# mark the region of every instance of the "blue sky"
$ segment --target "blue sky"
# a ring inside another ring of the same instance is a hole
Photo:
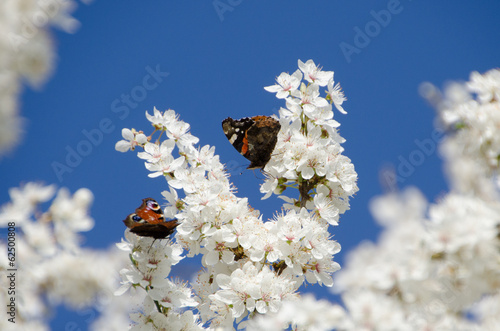
[[[147,110],[173,108],[191,127],[191,132],[200,139],[200,145],[213,145],[223,162],[236,167],[231,176],[240,196],[247,196],[252,206],[269,218],[282,206],[278,199],[260,200],[259,185],[263,176],[258,172],[242,170],[249,164],[228,142],[221,129],[221,121],[228,116],[238,118],[247,116],[276,114],[283,102],[264,90],[283,71],[291,73],[297,69],[297,60],[312,60],[335,73],[335,80],[341,84],[349,101],[343,104],[348,116],[335,112],[335,119],[341,123],[340,132],[346,140],[344,153],[352,159],[359,176],[359,192],[351,202],[351,210],[341,217],[341,225],[331,230],[344,249],[336,257],[341,264],[349,250],[365,239],[374,240],[379,232],[368,211],[369,199],[382,192],[377,174],[384,165],[391,164],[405,172],[403,164],[416,154],[419,148],[415,140],[428,142],[432,137],[434,112],[418,94],[418,85],[426,80],[440,87],[448,80],[466,80],[472,70],[483,72],[500,65],[500,22],[494,13],[500,13],[500,2],[491,0],[478,2],[468,1],[324,1],[318,2],[278,1],[274,2],[225,0],[198,2],[194,5],[179,1],[126,2],[114,3],[98,0],[89,5],[80,4],[74,15],[83,24],[75,34],[54,32],[59,57],[56,70],[47,84],[40,90],[25,89],[22,95],[22,115],[25,119],[25,135],[18,148],[0,161],[1,177],[0,204],[8,201],[7,189],[27,181],[40,181],[68,187],[72,193],[82,186],[91,189],[96,197],[91,211],[96,223],[93,230],[85,234],[84,247],[104,248],[119,242],[124,230],[122,219],[136,208],[144,197],[161,198],[160,192],[168,188],[162,178],[150,179],[142,161],[132,153],[121,154],[113,149],[123,127],[150,130],[143,113]],[[417,185],[431,201],[447,189],[438,152],[425,154],[422,163],[403,176],[400,186]],[[70,150],[76,150],[79,145],[93,146],[88,154],[68,165],[66,158]],[[58,175],[53,168],[54,161],[66,165],[72,170]],[[93,142],[84,133],[101,131],[102,137]],[[59,315],[53,327],[65,324]],[[151,80],[151,71],[161,72]],[[81,319],[82,315],[64,318]],[[326,297],[325,290],[317,294]]]

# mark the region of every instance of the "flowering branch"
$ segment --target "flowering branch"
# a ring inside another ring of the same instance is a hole
[[[175,243],[169,241],[166,246],[156,245],[148,238],[139,238],[127,232],[126,237],[129,242],[121,245],[138,262],[122,272],[123,285],[121,293],[130,287],[141,287],[148,292],[144,313],[136,321],[140,325],[150,323],[159,328],[185,315],[172,310],[145,310],[149,300],[167,308],[197,307],[198,315],[190,314],[190,325],[197,327],[206,323],[212,326],[232,327],[235,322],[241,327],[245,326],[244,318],[278,311],[283,301],[298,298],[297,291],[304,281],[332,286],[332,273],[340,268],[332,257],[340,250],[340,245],[331,239],[328,229],[329,224],[336,225],[340,214],[349,208],[348,198],[358,190],[356,184],[357,176],[349,159],[341,154],[343,150],[340,145],[344,140],[337,132],[338,123],[333,120],[332,102],[342,111],[341,104],[345,100],[338,85],[334,87],[333,72],[324,72],[310,60],[305,63],[299,62],[299,69],[293,75],[281,74],[276,85],[266,88],[285,100],[287,107],[280,109],[281,130],[271,159],[264,169],[267,177],[260,190],[268,197],[275,191],[281,193],[287,187],[298,187],[300,196],[299,200],[282,197],[293,204],[285,204],[285,209],[272,220],[264,223],[260,214],[249,206],[247,199],[236,197],[224,168],[211,146],[195,147],[198,139],[189,133],[189,124],[181,121],[172,109],[162,113],[156,109],[146,116],[160,136],[152,144],[153,134],[147,137],[141,131],[122,129],[124,139],[116,144],[116,149],[123,152],[141,146],[144,151],[137,154],[150,172],[149,177],[164,176],[170,188],[162,193],[168,202],[164,210],[165,216],[179,220]],[[180,287],[166,280],[172,266],[181,260],[181,250],[186,249],[188,258],[201,253],[203,267],[193,288],[195,295],[184,287],[186,296],[172,304],[179,296]],[[327,98],[320,97],[319,86],[328,86]],[[301,83],[303,74],[307,84]],[[178,198],[181,190],[185,198]],[[166,138],[159,139],[165,132]]]

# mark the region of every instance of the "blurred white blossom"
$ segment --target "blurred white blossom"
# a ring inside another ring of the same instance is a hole
[[[93,250],[80,247],[80,233],[93,229],[94,221],[89,215],[89,210],[93,200],[93,194],[87,189],[81,188],[72,195],[64,187],[57,191],[54,185],[45,185],[30,182],[18,188],[10,188],[9,193],[11,201],[0,207],[0,226],[4,228],[15,229],[15,246],[8,245],[14,248],[15,260],[7,260],[7,254],[2,255],[0,262],[0,270],[6,272],[10,269],[16,269],[15,285],[16,311],[15,325],[20,329],[49,330],[49,317],[55,307],[61,304],[75,310],[91,307],[102,312],[108,309],[112,310],[109,306],[121,307],[120,311],[115,311],[114,318],[111,324],[126,325],[130,324],[127,314],[133,304],[134,298],[126,304],[116,304],[113,293],[118,286],[118,270],[123,267],[128,260],[126,256],[116,249],[104,250]],[[5,318],[0,321],[0,329],[8,330],[14,325]],[[0,291],[0,303],[6,306],[9,297],[7,291]],[[8,277],[1,277],[0,287],[9,288]],[[1,240],[0,248],[7,253],[7,242]],[[45,212],[40,208],[53,199]],[[99,318],[94,323],[102,323]]]
[[[22,84],[23,80],[29,83],[34,88],[41,86],[48,78],[54,69],[56,56],[50,28],[57,27],[69,33],[73,33],[79,27],[79,22],[70,16],[76,6],[76,2],[72,0],[1,0],[0,5],[0,101],[0,151],[0,157],[19,142],[22,129],[22,119],[20,115],[19,95],[22,91]]]
[[[261,315],[249,321],[246,330],[251,331],[272,331],[286,329],[291,326],[293,330],[303,331],[307,330],[324,331],[328,331],[332,330],[336,327],[346,327],[341,324],[345,315],[344,309],[338,305],[333,305],[329,302],[325,300],[316,300],[311,294],[306,294],[299,299],[284,301],[281,310],[277,313],[266,315]]]
[[[485,199],[498,198],[498,182],[496,188],[492,187],[492,183],[488,178],[500,175],[500,137],[499,133],[500,123],[500,69],[493,69],[483,74],[476,72],[471,73],[470,81],[463,83],[453,83],[448,86],[437,106],[440,123],[449,133],[441,147],[441,151],[448,161],[446,165],[453,188],[464,193],[472,191],[480,195]]]
[[[437,107],[440,125],[446,129],[447,134],[440,146],[452,188],[451,192],[441,196],[434,204],[428,203],[417,188],[408,188],[401,192],[393,192],[374,199],[371,204],[372,215],[385,228],[377,243],[365,243],[349,254],[348,262],[335,278],[335,290],[342,295],[346,308],[346,324],[352,325],[344,330],[496,330],[500,324],[498,298],[500,290],[500,201],[495,179],[498,174],[498,162],[500,154],[500,98],[500,71],[495,69],[484,74],[472,73],[470,81],[464,84],[456,83],[449,85],[443,98],[437,89],[427,84],[422,89],[430,102]]]

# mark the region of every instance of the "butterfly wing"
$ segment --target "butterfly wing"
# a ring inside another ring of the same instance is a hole
[[[229,141],[238,152],[244,156],[247,152],[248,148],[248,144],[246,134],[249,128],[254,124],[254,120],[251,118],[244,118],[237,120],[227,117],[222,123],[223,131]]]
[[[176,219],[171,220],[166,222],[161,208],[155,200],[151,198],[144,198],[142,202],[141,206],[136,209],[136,212],[129,215],[123,221],[125,225],[129,228],[131,232],[144,237],[151,237],[155,239],[163,239],[172,234],[179,223]]]
[[[141,206],[136,209],[136,214],[143,219],[148,223],[153,224],[161,223],[165,221],[164,215],[162,210],[159,204],[154,199],[150,198],[144,198]]]
[[[255,117],[236,120],[229,117],[225,119],[222,123],[223,130],[230,143],[234,146],[236,150],[251,162],[247,169],[263,168],[271,158],[271,155],[277,141],[277,136],[281,127],[279,121],[269,116],[253,116]]]
[[[265,116],[257,116],[253,118],[255,122],[247,131],[247,137],[249,148],[245,157],[251,161],[251,163],[248,167],[248,169],[264,168],[270,159],[273,151],[277,142],[277,137],[281,127],[280,122],[271,117]]]
[[[173,233],[175,229],[179,224],[176,219],[170,221],[156,224],[148,224],[148,223],[137,226],[130,229],[131,232],[144,237],[151,237],[155,239],[163,239],[167,237]]]

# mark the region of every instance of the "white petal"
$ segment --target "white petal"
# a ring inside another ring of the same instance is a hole
[[[130,140],[134,140],[134,135],[131,130],[127,128],[123,128],[122,131],[122,137],[127,140],[132,141]]]
[[[131,146],[130,142],[123,140],[119,141],[115,144],[115,148],[117,151],[124,152],[128,152],[126,151],[130,150]]]

